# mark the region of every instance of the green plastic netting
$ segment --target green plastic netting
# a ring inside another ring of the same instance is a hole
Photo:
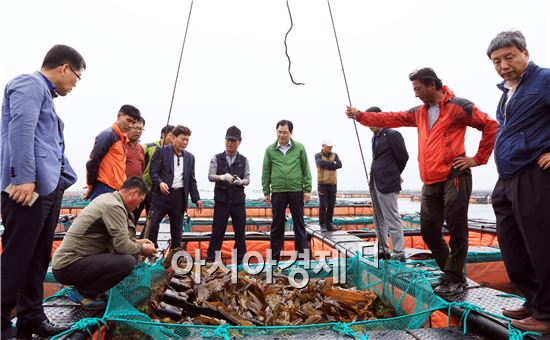
[[[62,208],[70,209],[71,208],[83,208],[91,202],[75,196],[73,197],[64,197],[62,203]],[[269,207],[263,199],[246,199],[246,207]],[[365,201],[356,201],[342,200],[338,199],[336,202],[336,206],[361,206],[365,205]],[[210,208],[214,206],[214,199],[202,199],[203,204],[205,208]],[[320,202],[316,199],[311,199],[309,202],[305,203],[305,207],[318,207]],[[194,205],[190,200],[188,206],[193,207]]]
[[[164,276],[164,268],[158,264],[154,265],[141,264],[136,267],[133,273],[111,290],[111,295],[104,319],[113,322],[117,325],[117,333],[122,336],[136,337],[136,332],[140,336],[158,339],[180,338],[190,336],[242,337],[255,335],[284,336],[299,334],[306,334],[312,331],[320,331],[335,332],[348,335],[359,336],[368,330],[380,330],[413,329],[421,327],[433,311],[447,307],[446,302],[434,294],[423,271],[405,267],[391,261],[384,263],[378,268],[372,267],[357,257],[347,260],[344,268],[347,285],[359,289],[373,289],[383,301],[392,305],[397,313],[397,317],[349,323],[329,323],[299,326],[257,326],[249,327],[225,325],[221,326],[212,326],[181,324],[170,324],[155,322],[135,308],[150,298],[151,288],[155,281]],[[334,276],[334,272],[324,269],[315,274],[318,263],[313,261],[309,263],[298,263],[294,265],[308,270],[310,277],[321,278]],[[333,269],[335,263],[327,261]]]

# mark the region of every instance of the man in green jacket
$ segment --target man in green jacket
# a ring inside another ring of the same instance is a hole
[[[291,139],[293,128],[292,122],[288,120],[281,120],[276,125],[277,141],[267,147],[263,160],[262,185],[266,203],[272,205],[272,220],[270,236],[270,240],[273,260],[278,261],[284,242],[284,227],[286,221],[285,212],[288,206],[292,215],[295,237],[295,250],[302,254],[308,247],[303,213],[304,203],[309,201],[312,187],[311,177],[306,150],[302,144]]]

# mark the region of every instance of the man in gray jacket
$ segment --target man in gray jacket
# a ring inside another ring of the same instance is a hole
[[[68,294],[68,298],[88,309],[101,309],[105,307],[105,302],[101,299],[101,295],[129,275],[137,262],[135,258],[139,255],[150,256],[155,254],[156,250],[152,242],[146,239],[135,240],[135,227],[130,217],[130,213],[143,201],[147,192],[147,186],[141,177],[133,176],[126,180],[119,191],[99,196],[88,205],[78,216],[67,232],[59,248],[55,253],[52,262],[53,276],[62,284],[74,286],[74,290]]]

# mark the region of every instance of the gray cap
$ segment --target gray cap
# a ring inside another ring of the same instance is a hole
[[[226,134],[225,139],[234,140],[241,140],[241,130],[235,126],[232,126],[228,128]]]

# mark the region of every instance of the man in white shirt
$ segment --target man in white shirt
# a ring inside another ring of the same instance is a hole
[[[195,156],[185,150],[189,142],[191,131],[188,127],[177,125],[172,132],[174,136],[172,144],[157,148],[151,160],[151,178],[153,183],[152,213],[150,223],[150,232],[144,237],[149,239],[158,247],[157,240],[159,225],[164,216],[168,214],[170,222],[171,241],[170,246],[173,250],[181,245],[183,216],[187,209],[187,201],[189,194],[198,212],[202,211],[203,203],[200,199],[195,176]]]

